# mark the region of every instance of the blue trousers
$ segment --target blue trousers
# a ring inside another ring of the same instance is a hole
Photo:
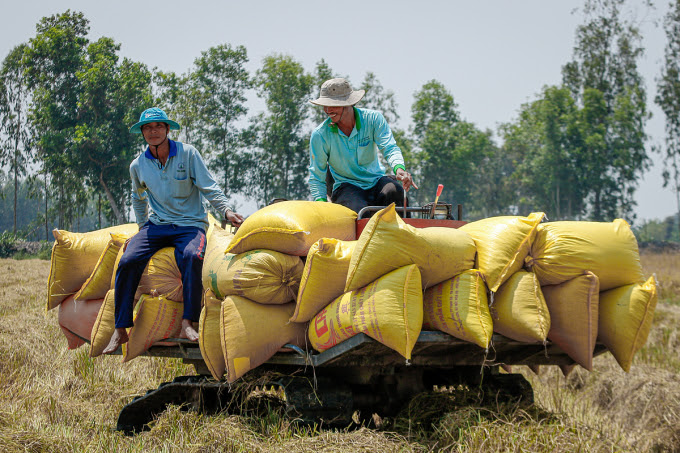
[[[165,247],[174,247],[176,260],[182,277],[184,306],[183,319],[188,319],[192,321],[199,321],[201,308],[202,288],[202,271],[206,242],[206,236],[204,230],[196,227],[185,227],[174,225],[156,225],[149,221],[129,241],[119,263],[115,278],[115,328],[127,328],[133,326],[134,297],[144,270],[150,258],[159,250]]]

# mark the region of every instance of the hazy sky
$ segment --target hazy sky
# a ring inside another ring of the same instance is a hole
[[[43,17],[69,10],[82,11],[90,22],[90,40],[108,35],[121,44],[121,55],[165,71],[186,72],[200,52],[223,43],[246,46],[250,60],[248,70],[255,71],[265,56],[273,53],[290,54],[310,72],[322,57],[335,72],[349,76],[357,86],[368,70],[374,72],[384,88],[394,92],[401,118],[398,126],[405,127],[410,124],[410,109],[414,93],[432,78],[441,81],[453,95],[463,118],[495,133],[498,125],[515,119],[521,104],[533,100],[542,86],[560,83],[562,66],[571,59],[576,27],[583,21],[577,10],[583,1],[567,0],[451,0],[431,1],[373,0],[329,2],[307,0],[173,1],[149,2],[122,0],[109,2],[72,0],[6,1],[2,8],[4,18],[0,33],[0,57],[4,58],[11,48],[35,36],[35,24]],[[647,53],[641,63],[641,72],[647,84],[649,101],[654,99],[656,82],[662,62],[665,37],[659,23],[666,11],[667,2],[656,2],[656,10],[649,11],[642,8],[643,0],[637,0],[629,5],[642,31]],[[660,155],[653,155],[655,166],[646,173],[637,193],[639,219],[663,218],[676,212],[676,204],[671,190],[662,188]],[[663,144],[663,113],[650,102],[653,119],[647,124],[651,144]],[[262,109],[261,101],[252,98],[250,115]]]

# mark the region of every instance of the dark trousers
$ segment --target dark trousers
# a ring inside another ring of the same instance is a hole
[[[195,227],[185,227],[174,225],[156,225],[148,221],[137,234],[130,239],[117,269],[115,280],[115,328],[127,328],[133,326],[133,319],[134,297],[140,280],[147,263],[154,253],[165,247],[174,247],[176,260],[182,277],[184,308],[183,318],[199,322],[201,308],[202,288],[202,271],[206,242],[205,230]]]
[[[382,176],[372,188],[365,190],[358,187],[350,183],[343,183],[332,193],[332,202],[340,204],[353,210],[358,213],[363,208],[367,206],[387,206],[394,202],[397,207],[403,206],[404,198],[404,191],[402,186],[395,176]]]

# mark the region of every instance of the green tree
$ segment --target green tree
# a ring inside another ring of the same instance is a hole
[[[390,90],[385,90],[373,72],[368,71],[359,89],[362,89],[366,91],[365,95],[360,102],[361,107],[378,111],[382,113],[390,127],[395,126],[399,119],[397,111],[398,106],[394,97],[394,92]]]
[[[82,68],[77,74],[81,85],[78,106],[79,115],[74,134],[74,153],[79,163],[74,172],[84,178],[97,193],[104,193],[114,219],[119,225],[126,222],[125,208],[129,190],[129,164],[137,153],[139,138],[129,133],[128,128],[138,117],[151,100],[151,75],[144,65],[125,59],[118,65],[118,52],[120,47],[111,38],[100,38],[97,42],[91,43],[88,47]]]
[[[476,219],[502,215],[526,215],[528,210],[520,208],[517,195],[519,192],[516,181],[513,177],[515,170],[515,163],[504,148],[497,146],[492,140],[492,135],[490,131],[485,132],[488,139],[486,143],[487,151],[477,166],[476,175],[471,182],[471,202],[463,206],[463,215],[465,219]]]
[[[251,193],[256,194],[260,204],[265,204],[273,198],[306,199],[310,196],[307,182],[309,158],[308,151],[308,136],[303,129],[308,113],[308,102],[313,89],[314,77],[305,73],[301,64],[288,55],[272,55],[265,58],[255,78],[259,96],[264,98],[268,111],[253,118],[253,132],[249,132],[256,142],[254,158],[257,163],[252,181],[256,184]]]
[[[663,175],[665,187],[671,186],[676,198],[677,220],[677,228],[680,235],[680,1],[669,2],[669,10],[666,15],[664,25],[667,41],[664,54],[664,61],[660,77],[657,80],[657,93],[655,101],[665,114],[665,154]]]
[[[455,204],[471,205],[473,198],[472,185],[479,183],[478,177],[481,173],[480,165],[493,148],[490,133],[478,130],[473,124],[460,120],[452,94],[439,82],[433,80],[426,83],[421,90],[415,93],[415,100],[412,106],[412,115],[418,167],[417,180],[420,189],[416,195],[417,202],[434,201],[438,184],[443,184],[444,188],[440,200]]]
[[[578,27],[573,61],[563,67],[563,81],[580,107],[584,108],[584,118],[590,123],[583,126],[585,147],[582,163],[584,170],[581,182],[588,193],[589,217],[595,220],[605,220],[620,216],[634,217],[634,192],[640,178],[651,162],[645,149],[646,135],[643,128],[649,116],[646,107],[646,92],[637,64],[643,53],[639,31],[632,23],[621,16],[621,9],[626,0],[587,0],[585,6],[585,23]]]
[[[521,212],[532,210],[545,211],[551,219],[559,220],[580,217],[585,209],[585,195],[581,182],[583,144],[581,138],[581,112],[576,105],[568,89],[560,87],[545,87],[539,99],[522,106],[518,120],[501,128],[504,135],[504,153],[514,162],[514,170],[511,178],[515,184],[518,194],[516,203]]]
[[[77,211],[84,206],[87,198],[83,182],[74,171],[79,163],[75,158],[73,140],[76,126],[78,122],[78,99],[81,87],[77,74],[81,69],[85,52],[88,42],[86,36],[89,30],[89,23],[82,13],[73,13],[69,10],[64,13],[42,18],[36,27],[38,33],[30,40],[25,52],[26,78],[29,88],[33,91],[30,120],[32,125],[37,151],[42,164],[46,187],[46,207],[48,198],[53,192],[57,199],[58,225],[62,228],[68,227],[71,219],[77,215]],[[47,209],[45,210],[46,228],[49,221]],[[51,183],[51,189],[47,186],[48,176]]]
[[[160,107],[167,113],[169,117],[175,119],[181,126],[181,130],[171,133],[180,141],[194,145],[199,150],[203,151],[203,137],[200,130],[201,112],[204,105],[204,94],[199,88],[195,71],[190,71],[178,77],[174,72],[168,72],[156,71],[152,77],[156,87],[152,104]]]
[[[211,169],[222,174],[223,190],[228,197],[245,188],[247,171],[247,157],[241,148],[240,133],[237,124],[247,113],[245,92],[250,88],[252,83],[248,72],[244,66],[248,62],[247,51],[242,45],[234,48],[227,44],[211,48],[195,60],[196,87],[201,99],[200,117],[201,132],[214,158],[211,163]]]
[[[3,61],[0,70],[0,165],[8,165],[9,171],[13,173],[14,186],[13,205],[13,233],[17,235],[17,210],[19,183],[19,179],[27,173],[31,147],[28,120],[28,107],[30,100],[30,94],[24,82],[24,67],[22,60],[26,45],[21,45],[14,48]]]

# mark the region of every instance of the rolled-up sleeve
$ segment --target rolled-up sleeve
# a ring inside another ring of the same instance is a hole
[[[315,130],[312,133],[310,140],[310,155],[309,178],[309,184],[312,200],[316,200],[320,198],[327,198],[325,180],[328,163],[329,152],[322,134]]]

